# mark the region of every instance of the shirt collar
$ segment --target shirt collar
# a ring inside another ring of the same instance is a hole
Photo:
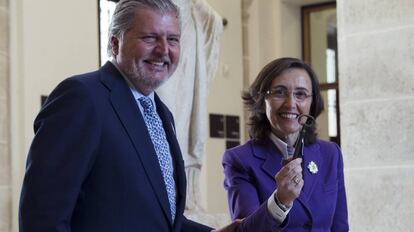
[[[288,156],[287,147],[287,143],[286,143],[280,139],[275,135],[272,133],[270,133],[269,136],[270,139],[276,146],[282,154],[284,158],[287,158]]]

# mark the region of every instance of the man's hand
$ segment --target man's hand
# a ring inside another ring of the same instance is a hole
[[[214,231],[219,232],[232,232],[236,231],[237,226],[241,223],[243,219],[236,219],[235,221],[228,225],[220,229]]]

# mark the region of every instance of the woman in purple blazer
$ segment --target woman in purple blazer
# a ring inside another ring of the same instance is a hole
[[[316,125],[306,130],[303,152],[303,158],[292,159],[292,149],[302,127],[298,120],[298,116],[303,114],[310,115],[316,118],[323,110],[323,102],[320,92],[317,78],[313,70],[306,64],[300,60],[293,58],[281,58],[271,62],[264,67],[250,87],[242,96],[246,107],[250,113],[249,122],[251,139],[243,145],[227,150],[224,155],[223,160],[225,179],[224,184],[227,194],[230,213],[233,220],[244,218],[266,208],[269,215],[268,226],[243,228],[247,231],[349,231],[345,189],[344,185],[343,162],[341,151],[335,143],[319,140],[316,134]]]

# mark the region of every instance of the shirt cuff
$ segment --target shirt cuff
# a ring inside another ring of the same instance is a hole
[[[273,218],[281,224],[285,219],[287,216],[287,215],[291,209],[291,207],[286,210],[287,211],[282,210],[280,206],[276,203],[275,197],[277,192],[277,188],[273,193],[268,199],[267,203],[267,207],[269,212],[273,217]]]

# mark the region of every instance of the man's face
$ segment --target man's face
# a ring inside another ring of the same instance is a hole
[[[135,18],[133,27],[124,34],[123,38],[112,38],[112,51],[118,65],[121,70],[139,91],[146,95],[153,91],[172,75],[178,64],[180,53],[180,31],[179,22],[176,14],[172,12],[163,13],[159,11],[148,9],[137,9],[135,13]]]

